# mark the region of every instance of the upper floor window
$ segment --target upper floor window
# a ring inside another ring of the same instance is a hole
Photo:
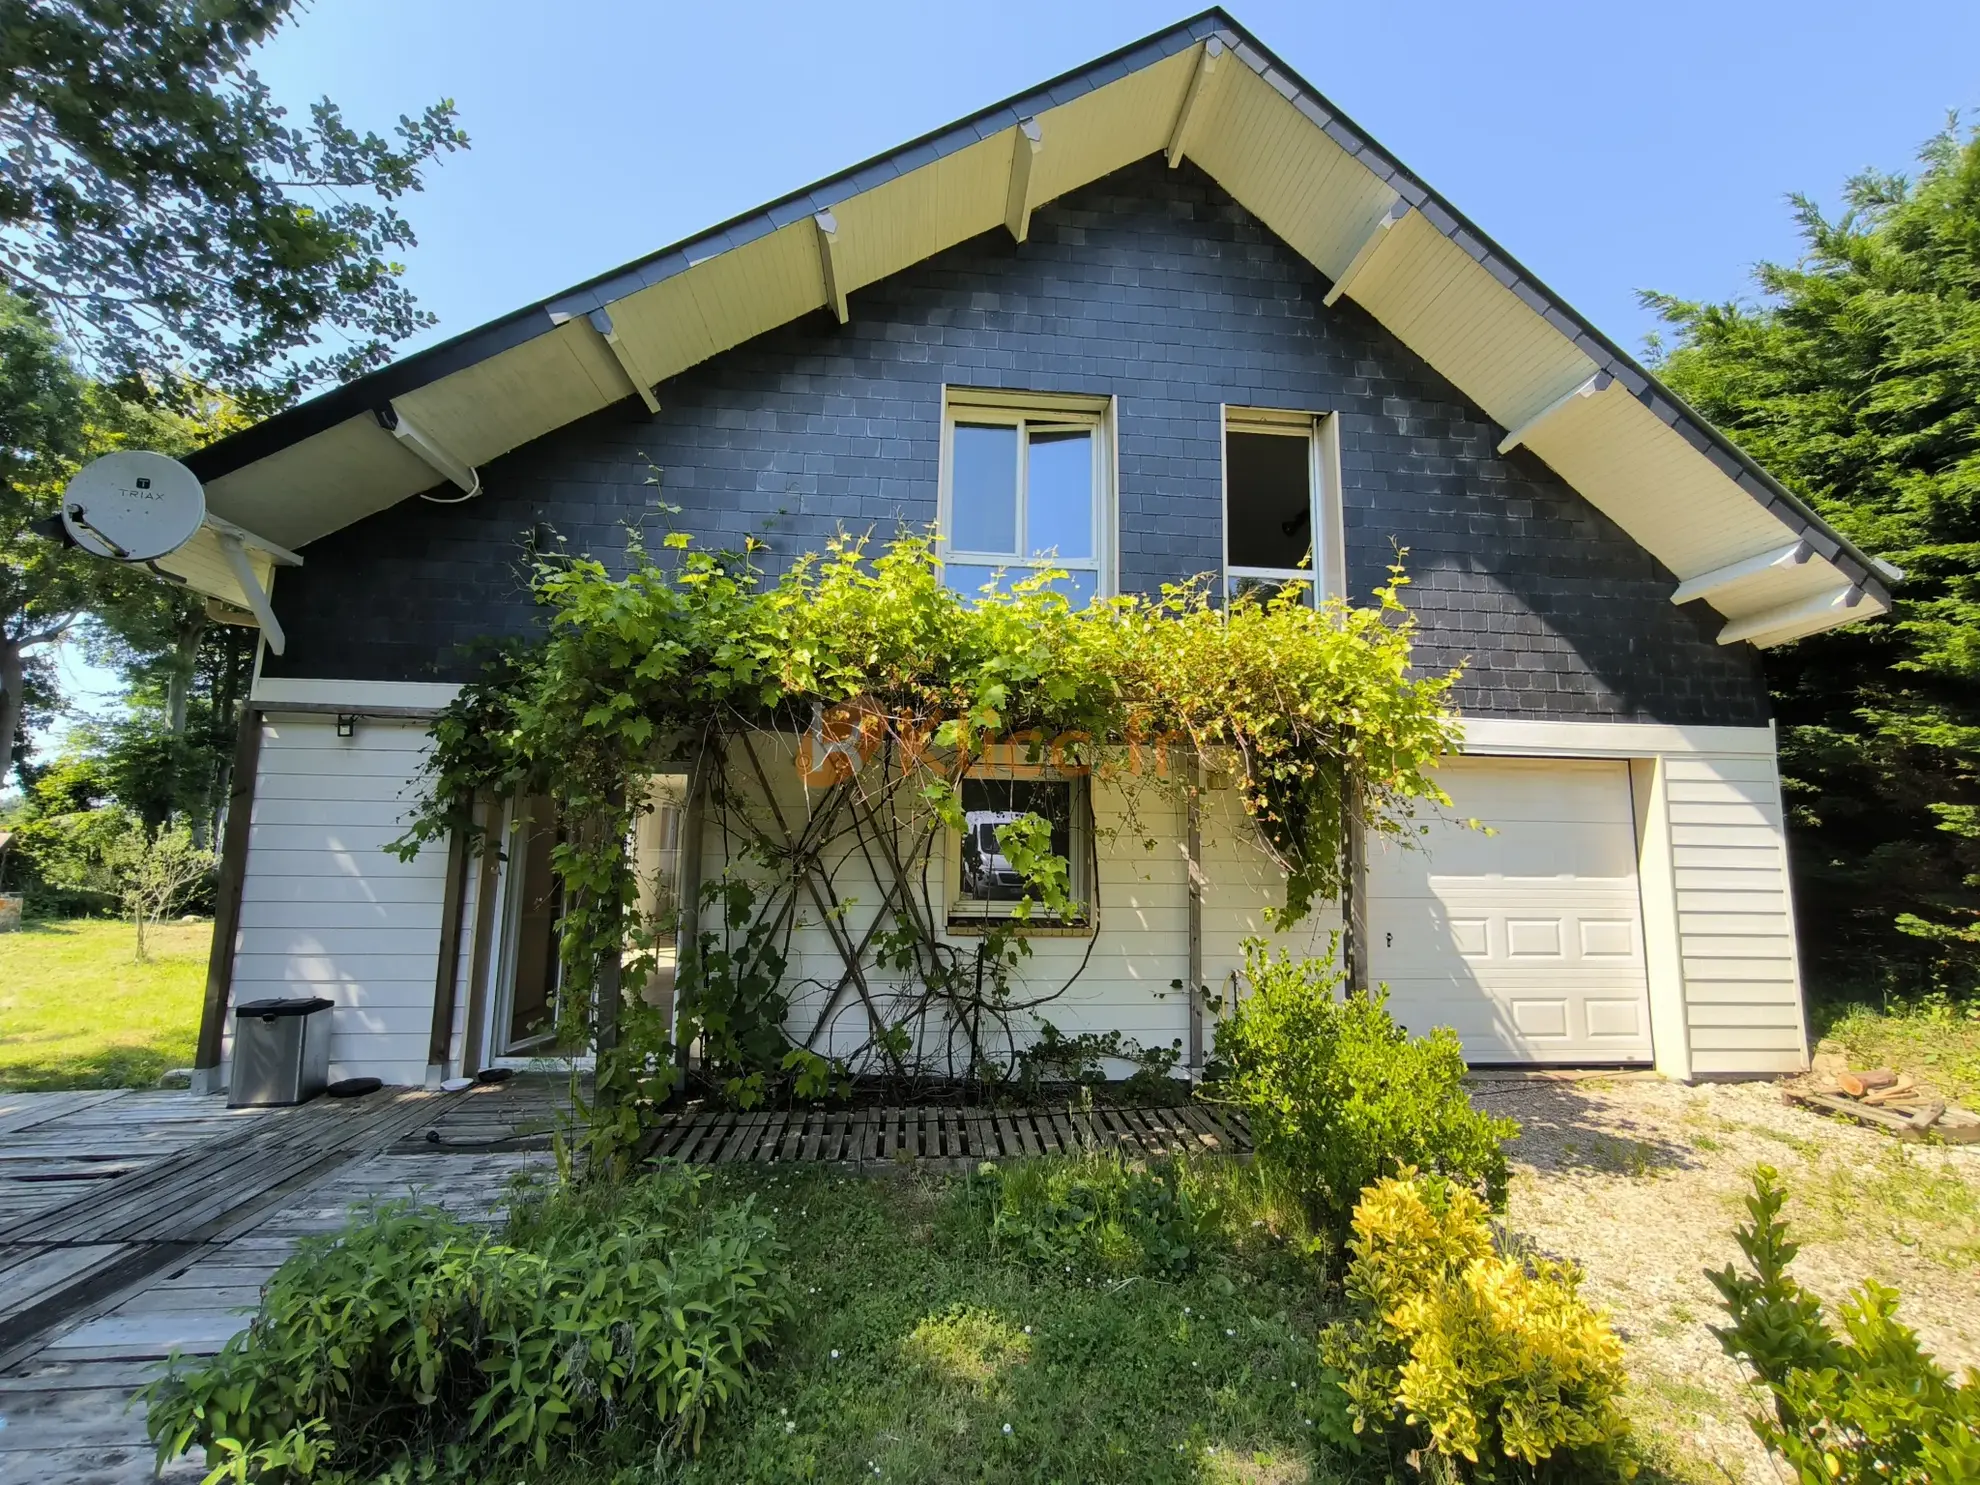
[[[1001,570],[1006,586],[1040,567],[1064,568],[1070,577],[1061,585],[1075,608],[1112,591],[1113,482],[1109,399],[951,389],[946,392],[938,524],[947,584],[961,593],[975,594]]]
[[[1301,584],[1309,599],[1340,595],[1345,588],[1341,543],[1337,434],[1331,416],[1271,410],[1226,408],[1224,435],[1225,598],[1247,591],[1278,588],[1288,582]]]

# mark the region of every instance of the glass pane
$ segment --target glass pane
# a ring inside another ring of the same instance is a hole
[[[1059,780],[965,779],[962,784],[962,805],[968,828],[963,836],[960,905],[1016,902],[1024,895],[1020,876],[997,850],[995,828],[1034,813],[1050,822],[1052,851],[1071,862],[1072,783]]]
[[[554,803],[545,796],[520,801],[517,814],[526,821],[516,844],[511,890],[519,894],[515,975],[512,983],[507,1033],[501,1050],[518,1050],[548,1037],[554,1028],[561,965],[559,925],[563,906],[562,882],[553,869],[552,854],[559,838]]]
[[[996,577],[1001,569],[988,565],[944,563],[944,583],[950,589],[971,599],[980,597],[981,589]],[[1007,592],[1014,581],[1023,576],[1025,569],[1005,570],[998,582],[999,589]]]
[[[958,423],[953,431],[952,507],[950,545],[960,551],[1017,554],[1017,427]]]
[[[1090,559],[1094,554],[1093,527],[1093,436],[1090,430],[1031,432],[1029,441],[1026,542],[1031,556],[1042,557],[1054,552],[1063,559]]]
[[[1291,582],[1297,585],[1297,596],[1308,608],[1315,605],[1313,579],[1307,575],[1289,573],[1282,577],[1232,576],[1227,579],[1226,588],[1229,601],[1247,600],[1264,603],[1274,598]]]
[[[1097,592],[1097,573],[1090,569],[1071,569],[1065,577],[1054,580],[1051,585],[1054,590],[1064,594],[1069,605],[1075,609],[1081,609],[1089,605]]]
[[[1227,434],[1227,561],[1230,566],[1288,569],[1308,565],[1312,547],[1310,481],[1310,437],[1233,432]]]

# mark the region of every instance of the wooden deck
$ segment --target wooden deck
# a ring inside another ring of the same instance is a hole
[[[669,1116],[662,1124],[650,1155],[698,1164],[787,1161],[822,1162],[855,1169],[912,1166],[941,1170],[965,1170],[980,1162],[1099,1150],[1117,1151],[1132,1159],[1156,1159],[1191,1153],[1245,1155],[1253,1150],[1249,1130],[1240,1114],[1206,1105],[1153,1108],[1068,1105],[1014,1109],[979,1107],[915,1107],[817,1111],[685,1112]]]
[[[182,1093],[112,1092],[0,1095],[0,1485],[134,1485],[154,1478],[141,1412],[126,1403],[172,1351],[211,1355],[242,1327],[264,1284],[305,1235],[337,1229],[354,1205],[398,1198],[419,1200],[480,1223],[500,1221],[511,1182],[520,1171],[549,1167],[549,1134],[568,1101],[567,1083],[520,1079],[453,1095],[391,1089],[358,1101],[320,1100],[298,1109],[227,1110],[220,1100]],[[734,1113],[689,1110],[667,1117],[651,1153],[698,1163],[812,1161],[852,1170],[969,1169],[982,1160],[1108,1148],[1140,1160],[1189,1151],[1246,1154],[1252,1146],[1242,1120],[1206,1106],[1159,1109],[1071,1106],[1017,1110],[930,1108]],[[176,1485],[202,1477],[198,1462],[179,1461],[162,1477]]]
[[[451,1095],[403,1091],[277,1110],[227,1110],[220,1100],[181,1093],[88,1093],[0,1096],[0,1485],[131,1485],[153,1478],[141,1412],[125,1405],[169,1353],[211,1354],[240,1328],[265,1282],[305,1234],[338,1228],[354,1204],[404,1197],[436,1205],[474,1221],[498,1221],[514,1174],[549,1162],[543,1150],[564,1094],[560,1084],[520,1081]],[[164,1475],[172,1482],[198,1480],[204,1469],[184,1460]]]

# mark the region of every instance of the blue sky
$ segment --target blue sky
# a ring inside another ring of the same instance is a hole
[[[684,4],[610,0],[320,0],[264,51],[260,74],[296,113],[327,92],[356,126],[379,128],[441,96],[453,96],[474,148],[445,162],[405,208],[421,238],[407,280],[441,324],[423,340],[455,334],[825,175],[1165,26],[1192,11],[1125,0],[998,0],[998,4]],[[1651,6],[1422,0],[1406,5],[1244,0],[1234,16],[1622,345],[1635,351],[1655,325],[1634,301],[1640,287],[1716,300],[1745,294],[1752,264],[1797,252],[1785,195],[1802,190],[1833,206],[1843,178],[1864,166],[1902,170],[1949,110],[1980,108],[1980,7],[1971,0],[1911,0],[1884,6],[1821,0],[1663,0]],[[69,661],[70,687],[100,693],[108,678]]]

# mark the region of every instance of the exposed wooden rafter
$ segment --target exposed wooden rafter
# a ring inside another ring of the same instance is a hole
[[[1837,616],[1840,611],[1859,609],[1867,596],[1863,587],[1848,585],[1732,620],[1723,627],[1718,637],[1718,644],[1727,645],[1747,641],[1763,647],[1798,637],[1841,621]],[[1888,606],[1873,600],[1873,613],[1886,612]]]
[[[1775,569],[1805,564],[1813,553],[1807,541],[1799,541],[1749,557],[1685,580],[1672,592],[1671,603],[1681,605],[1698,599],[1711,597],[1748,580]]]
[[[839,253],[836,219],[830,209],[817,212],[813,218],[818,240],[820,264],[826,300],[842,324],[849,323],[849,306]]]
[[[1398,196],[1374,223],[1344,269],[1323,297],[1323,305],[1332,306],[1350,290],[1354,282],[1369,266],[1386,243],[1393,240],[1392,229],[1408,215],[1412,208]]]
[[[1567,393],[1557,398],[1508,432],[1497,445],[1498,452],[1503,455],[1524,444],[1548,421],[1578,401],[1600,394],[1613,384],[1614,378],[1608,371],[1596,373]]]
[[[270,649],[279,656],[285,653],[286,641],[284,632],[273,610],[271,597],[248,556],[243,538],[231,530],[215,532],[224,559],[239,585]]]
[[[636,392],[650,413],[657,413],[661,408],[653,389],[653,382],[641,369],[631,351],[617,331],[608,309],[600,308],[590,312],[587,317],[594,330],[600,335]]]
[[[300,567],[305,561],[300,555],[209,512],[204,516],[202,524],[212,530],[216,537],[231,537],[236,539],[248,550],[264,554],[274,565]]]
[[[1013,132],[1012,154],[1006,203],[1005,224],[1016,242],[1027,241],[1030,217],[1035,203],[1033,192],[1035,158],[1042,148],[1042,128],[1037,118],[1029,117],[1019,121]]]
[[[1172,169],[1177,167],[1185,156],[1194,123],[1208,110],[1208,102],[1217,74],[1219,62],[1227,50],[1221,40],[1214,36],[1207,39],[1171,131],[1166,153],[1167,166]]]

